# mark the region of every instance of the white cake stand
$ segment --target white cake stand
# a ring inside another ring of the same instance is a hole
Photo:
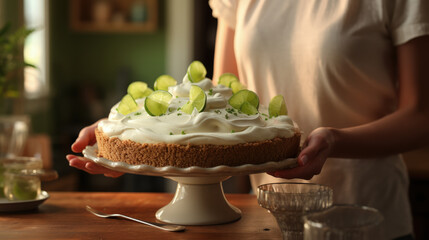
[[[173,180],[178,183],[175,195],[171,202],[157,211],[156,216],[157,219],[164,222],[183,225],[207,225],[220,224],[232,222],[241,218],[241,211],[237,208],[229,203],[225,197],[221,183],[231,176],[244,175],[265,172],[294,167],[297,163],[296,159],[292,158],[277,162],[269,162],[264,164],[256,165],[248,164],[235,167],[223,166],[219,166],[211,168],[193,167],[186,168],[166,167],[155,167],[147,165],[132,165],[120,162],[114,162],[104,158],[96,157],[97,145],[89,146],[83,151],[84,156],[90,160],[98,164],[110,169],[121,172],[141,175],[162,176]]]

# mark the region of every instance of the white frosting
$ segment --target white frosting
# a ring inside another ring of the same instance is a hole
[[[140,108],[137,112],[134,112],[127,115],[123,115],[116,111],[119,103],[112,107],[108,120],[104,120],[100,122],[98,127],[109,137],[117,137],[122,140],[128,139],[140,143],[164,143],[187,144],[202,144],[231,145],[241,143],[261,141],[278,137],[290,137],[294,135],[295,129],[293,121],[287,116],[282,116],[271,118],[267,117],[267,109],[262,107],[259,108],[260,113],[255,115],[249,115],[241,113],[234,109],[228,104],[228,100],[232,93],[231,89],[223,86],[224,85],[213,86],[211,80],[207,78],[197,83],[190,83],[186,75],[182,83],[169,88],[169,91],[173,96],[166,114],[162,116],[151,116],[147,114],[144,108],[144,98],[136,100]],[[190,88],[192,84],[197,85],[206,91],[207,99],[206,107],[203,112],[199,112],[195,109],[191,115],[184,113],[177,109],[187,102]]]

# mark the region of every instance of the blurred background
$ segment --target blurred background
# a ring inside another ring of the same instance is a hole
[[[44,189],[54,191],[146,191],[151,192],[174,191],[175,185],[169,180],[159,177],[138,176],[127,174],[117,179],[113,179],[84,173],[68,166],[65,155],[71,153],[70,147],[82,128],[108,115],[111,106],[120,100],[125,93],[127,85],[134,81],[143,81],[152,87],[155,79],[162,74],[168,74],[181,81],[191,60],[199,60],[204,63],[208,71],[208,77],[212,77],[212,69],[216,23],[206,0],[19,0],[0,0],[0,28],[8,24],[12,32],[24,26],[36,29],[25,40],[22,56],[26,62],[37,67],[25,67],[18,89],[20,93],[11,112],[12,114],[29,116],[31,125],[25,151],[27,155],[42,157],[46,168],[54,168],[61,175],[57,181],[45,183]],[[404,154],[410,175],[410,198],[412,202],[417,235],[429,236],[426,229],[429,219],[429,147]],[[225,192],[244,193],[250,192],[247,178],[232,178],[224,182]],[[0,114],[5,114],[4,108]]]

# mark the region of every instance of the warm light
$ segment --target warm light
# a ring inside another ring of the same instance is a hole
[[[35,98],[40,97],[48,91],[47,55],[47,28],[46,30],[47,24],[46,18],[47,10],[47,0],[41,0],[37,1],[31,0],[24,0],[24,14],[26,26],[29,28],[35,28],[36,30],[27,37],[24,48],[24,58],[27,63],[37,66],[37,68],[26,67],[24,75],[24,84],[25,94],[27,98]]]

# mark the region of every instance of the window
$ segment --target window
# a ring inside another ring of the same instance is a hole
[[[26,67],[24,73],[24,82],[25,96],[30,99],[38,98],[48,94],[49,89],[48,52],[48,29],[48,0],[24,0],[24,19],[26,27],[37,29],[31,34],[30,34],[26,40],[24,48],[24,57],[25,61],[38,67],[36,68]]]

